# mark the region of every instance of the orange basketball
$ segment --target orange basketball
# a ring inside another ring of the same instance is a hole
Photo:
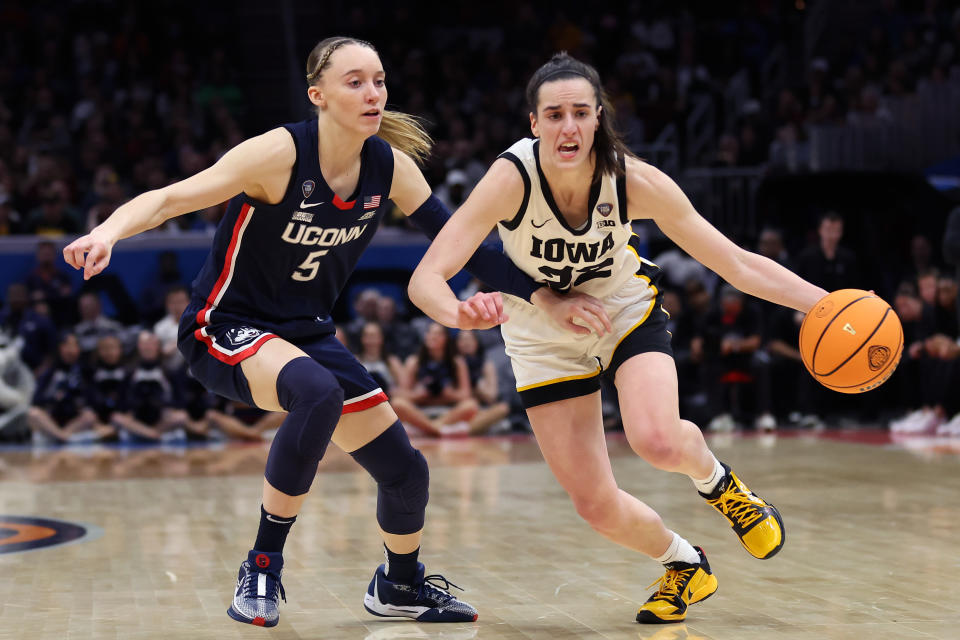
[[[805,366],[817,381],[835,391],[851,394],[864,392],[877,387],[890,377],[900,360],[904,340],[902,326],[895,312],[885,301],[868,291],[853,289],[844,289],[833,292],[822,298],[806,316],[800,330],[799,348]]]

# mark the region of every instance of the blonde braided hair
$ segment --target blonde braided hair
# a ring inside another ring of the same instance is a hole
[[[393,147],[405,153],[421,163],[429,154],[433,141],[417,118],[402,112],[384,109],[383,115],[378,135]],[[351,44],[367,47],[376,53],[375,47],[367,41],[349,37],[336,36],[322,40],[313,49],[308,57],[306,65],[306,79],[308,86],[313,86],[321,79],[323,71],[329,67],[332,54],[341,47]]]

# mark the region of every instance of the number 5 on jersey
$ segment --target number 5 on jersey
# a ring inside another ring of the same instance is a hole
[[[300,281],[309,281],[315,278],[318,273],[319,267],[319,258],[328,253],[328,250],[318,250],[310,253],[304,261],[299,265],[291,277],[295,280]]]

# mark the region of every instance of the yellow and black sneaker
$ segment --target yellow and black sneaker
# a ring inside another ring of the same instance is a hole
[[[750,554],[759,559],[769,559],[779,552],[785,541],[785,530],[781,516],[777,508],[765,501],[750,490],[732,471],[728,465],[721,463],[725,472],[717,486],[711,494],[698,493],[713,507],[727,519],[742,544]]]
[[[717,590],[718,582],[711,570],[703,550],[699,547],[695,547],[701,561],[697,564],[674,562],[666,565],[666,574],[649,586],[659,585],[657,589],[639,609],[636,618],[637,622],[657,624],[677,622],[685,619],[688,605],[707,599]]]

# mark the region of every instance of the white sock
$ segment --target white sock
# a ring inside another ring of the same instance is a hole
[[[714,468],[711,474],[703,479],[699,479],[691,477],[691,479],[697,488],[701,493],[710,494],[716,487],[724,475],[724,470],[720,462],[711,454],[714,461]]]
[[[672,531],[673,539],[663,555],[655,558],[656,561],[665,564],[673,562],[681,562],[689,564],[700,564],[700,556],[690,543],[676,533]]]

